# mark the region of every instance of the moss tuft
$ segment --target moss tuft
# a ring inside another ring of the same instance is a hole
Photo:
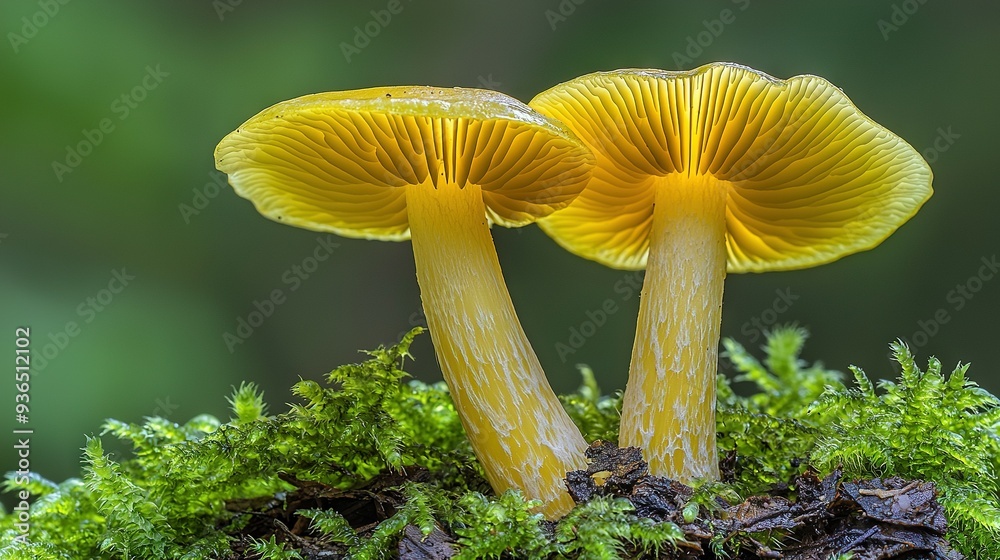
[[[857,477],[892,476],[935,482],[950,523],[949,540],[971,558],[1000,559],[1000,400],[966,378],[967,365],[960,364],[948,375],[943,375],[940,361],[930,357],[926,371],[920,370],[905,343],[897,342],[892,345],[894,357],[902,369],[897,381],[880,380],[875,387],[861,368],[851,367],[857,387],[849,391],[829,389],[814,408],[817,416],[830,419],[813,451],[812,461],[820,470],[842,465],[846,475]]]

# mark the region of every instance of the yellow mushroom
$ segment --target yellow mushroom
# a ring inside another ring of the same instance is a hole
[[[585,468],[585,441],[556,398],[519,323],[504,282],[489,229],[491,223],[509,227],[522,226],[569,204],[584,188],[594,157],[564,125],[542,116],[513,98],[494,92],[460,88],[388,87],[310,95],[277,104],[259,113],[223,139],[216,150],[217,165],[239,195],[252,201],[263,216],[294,226],[346,236],[383,240],[412,240],[421,299],[439,364],[474,450],[497,493],[513,488],[543,502],[542,511],[551,518],[564,514],[574,505],[562,482],[566,472]]]
[[[652,473],[684,480],[719,477],[715,435],[715,382],[725,272],[757,272],[807,268],[876,246],[912,216],[931,195],[931,170],[910,145],[862,114],[839,89],[818,76],[799,76],[783,81],[739,65],[715,63],[691,71],[625,70],[590,74],[559,85],[538,95],[529,105],[545,115],[561,120],[594,151],[597,163],[588,187],[570,206],[538,222],[543,230],[569,251],[617,269],[646,269],[621,423],[620,444],[642,447]]]

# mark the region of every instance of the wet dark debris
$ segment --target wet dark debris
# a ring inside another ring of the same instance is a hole
[[[694,489],[674,480],[650,475],[639,450],[596,441],[588,450],[588,469],[567,473],[566,482],[570,494],[579,504],[603,495],[631,500],[638,516],[679,525],[687,540],[675,550],[661,550],[661,558],[685,560],[717,559],[712,547],[722,543],[734,560],[770,558],[789,560],[826,560],[851,553],[852,560],[958,560],[964,558],[945,541],[946,519],[932,483],[899,479],[845,480],[839,470],[823,478],[809,471],[789,483],[777,486],[771,494],[754,496],[734,505],[716,497],[710,507],[691,507]],[[276,540],[300,551],[306,560],[345,558],[346,547],[329,541],[310,529],[310,520],[296,513],[302,509],[330,509],[343,515],[361,539],[370,536],[379,523],[391,517],[406,501],[399,489],[406,481],[425,482],[430,478],[426,470],[409,468],[406,473],[385,474],[360,489],[340,490],[315,482],[287,479],[296,490],[265,499],[229,502],[227,508],[246,514],[246,522],[236,533],[235,558],[257,559],[250,551],[251,537],[266,540],[274,536]],[[415,526],[407,526],[396,548],[400,560],[446,560],[459,551],[447,527],[439,526],[426,536]]]
[[[635,505],[637,515],[680,525],[690,545],[674,553],[676,558],[713,558],[709,540],[720,534],[730,550],[739,550],[739,559],[825,560],[850,553],[853,560],[958,560],[964,557],[952,549],[945,540],[946,520],[932,483],[895,478],[858,481],[844,480],[839,470],[822,479],[810,471],[796,479],[790,487],[781,484],[772,495],[753,496],[740,503],[730,504],[718,497],[714,508],[701,508],[695,521],[684,521],[684,511],[694,492],[690,487],[667,478],[651,476],[637,448],[621,448],[609,443],[595,442],[587,452],[590,461],[587,470],[568,473],[567,484],[571,495],[580,503],[601,495],[626,498]],[[693,550],[699,551],[702,555],[691,556]]]
[[[413,525],[408,525],[404,531],[404,535],[399,544],[398,551],[401,560],[430,560],[447,559],[453,557],[457,552],[453,545],[453,541],[451,537],[439,528],[435,528],[430,534],[424,536],[420,529]]]
[[[306,509],[334,510],[344,517],[360,538],[368,538],[380,523],[395,514],[406,500],[399,488],[406,482],[427,482],[430,476],[424,468],[408,468],[405,473],[387,473],[377,477],[361,489],[342,490],[318,482],[301,480],[286,476],[285,481],[295,486],[295,490],[263,499],[231,501],[226,504],[228,510],[247,514],[249,520],[236,536],[238,540],[232,547],[237,559],[256,559],[260,557],[251,552],[252,539],[268,540],[273,536],[288,549],[300,550],[306,560],[322,559],[334,560],[346,557],[347,547],[329,541],[310,529],[311,520],[297,512]],[[406,557],[415,560],[425,558],[439,558],[443,556],[419,556],[419,547],[413,547],[414,555]],[[412,533],[408,527],[399,546],[402,552],[404,542]],[[433,546],[428,550],[439,550]],[[423,535],[414,527],[417,534]]]

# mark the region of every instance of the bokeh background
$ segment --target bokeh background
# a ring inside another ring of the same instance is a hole
[[[874,0],[828,3],[748,0],[689,2],[372,0],[360,2],[267,3],[248,0],[145,2],[35,0],[0,3],[5,42],[0,47],[0,360],[7,365],[0,400],[0,470],[12,470],[14,332],[19,325],[31,327],[34,355],[30,414],[33,471],[57,480],[79,473],[79,450],[107,416],[135,422],[154,414],[182,422],[204,411],[228,419],[226,396],[243,379],[261,384],[274,413],[284,410],[297,377],[317,378],[337,365],[361,359],[356,350],[391,342],[422,319],[409,244],[338,239],[325,262],[306,262],[320,244],[319,234],[269,222],[221,183],[212,161],[215,144],[244,120],[275,102],[313,92],[402,84],[489,87],[528,101],[535,93],[580,74],[619,67],[691,68],[717,60],[739,62],[782,78],[803,73],[821,74],[842,88],[865,113],[906,139],[933,163],[935,195],[919,214],[877,249],[806,271],[729,276],[726,287],[722,334],[759,347],[763,327],[795,321],[813,333],[804,357],[840,370],[854,363],[878,378],[894,376],[886,345],[898,337],[906,337],[923,358],[935,354],[948,366],[971,360],[971,378],[999,393],[1000,274],[985,266],[1000,253],[997,176],[1000,4],[912,0]],[[493,232],[515,306],[557,392],[571,391],[578,382],[577,363],[589,363],[606,391],[623,388],[638,305],[637,292],[623,288],[631,275],[571,256],[533,227]],[[276,289],[287,296],[243,343],[227,345],[223,337]],[[416,343],[411,371],[424,381],[440,379],[428,336]],[[597,329],[582,326],[609,298],[617,310]],[[581,327],[590,335],[572,354],[558,349]],[[781,292],[792,304],[774,304]]]

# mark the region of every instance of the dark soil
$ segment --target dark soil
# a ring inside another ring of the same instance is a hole
[[[851,553],[853,560],[958,560],[964,558],[945,541],[946,520],[932,483],[894,478],[853,481],[843,480],[838,470],[821,479],[811,471],[766,493],[733,505],[719,498],[709,507],[701,507],[695,518],[685,522],[684,510],[693,495],[693,489],[673,480],[649,475],[638,449],[597,442],[588,451],[589,469],[567,473],[567,487],[578,504],[599,496],[613,496],[631,500],[638,516],[677,524],[685,532],[687,543],[676,550],[663,551],[661,557],[681,560],[716,559],[709,541],[723,542],[734,560],[769,559],[804,560],[826,560]],[[300,551],[306,559],[337,559],[345,557],[345,547],[328,542],[309,529],[310,520],[297,514],[298,509],[314,508],[335,510],[345,517],[361,538],[369,536],[379,523],[392,516],[405,500],[397,488],[406,481],[427,482],[428,472],[409,468],[406,473],[381,475],[364,488],[345,491],[312,482],[289,480],[297,490],[266,500],[233,502],[227,505],[234,511],[251,513],[252,521],[239,532],[233,551],[238,558],[255,559],[259,557],[248,551],[251,538],[276,540]],[[426,537],[415,526],[408,526],[396,549],[401,560],[444,560],[454,556],[459,548],[445,527],[438,527]],[[723,459],[723,471],[732,459]]]

